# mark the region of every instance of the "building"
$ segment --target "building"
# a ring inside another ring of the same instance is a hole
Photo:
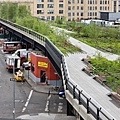
[[[29,72],[30,72],[30,76],[34,82],[40,83],[44,83],[56,86],[56,87],[60,87],[62,85],[62,81],[55,70],[53,66],[47,57],[43,55],[41,51],[33,51],[30,53],[31,63],[31,68]]]
[[[41,19],[51,20],[55,20],[58,15],[61,19],[64,17],[65,17],[67,21],[75,20],[80,21],[82,19],[99,19],[100,17],[100,12],[120,12],[120,0],[1,0],[1,2],[4,1],[14,2],[18,2],[19,4],[23,4],[23,3],[29,6],[31,11],[31,13],[32,15]]]

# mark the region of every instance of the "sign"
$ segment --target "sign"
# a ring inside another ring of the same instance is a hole
[[[38,62],[38,66],[41,67],[48,68],[48,63],[44,62]]]

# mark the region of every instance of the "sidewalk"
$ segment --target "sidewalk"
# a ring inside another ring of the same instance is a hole
[[[36,81],[36,83],[29,77],[28,79],[28,74],[27,70],[24,70],[24,74],[26,81],[34,91],[41,93],[50,94],[58,95],[58,89],[55,88],[55,86],[49,85],[48,85],[45,83],[37,83]]]

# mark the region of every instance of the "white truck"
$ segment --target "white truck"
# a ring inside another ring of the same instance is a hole
[[[12,71],[15,70],[15,71],[20,69],[20,57],[16,56],[7,55],[5,60],[6,64],[6,68],[8,71]]]
[[[25,62],[26,62],[30,60],[30,54],[31,50],[21,49],[19,49],[15,51],[16,52],[12,54],[12,56],[16,56],[20,57],[20,65],[22,65],[24,61]]]

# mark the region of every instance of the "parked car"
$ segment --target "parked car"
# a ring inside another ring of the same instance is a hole
[[[66,91],[62,90],[58,93],[59,97],[65,97],[65,92]]]
[[[29,62],[24,62],[22,65],[22,67],[26,70],[30,70],[31,63]]]

